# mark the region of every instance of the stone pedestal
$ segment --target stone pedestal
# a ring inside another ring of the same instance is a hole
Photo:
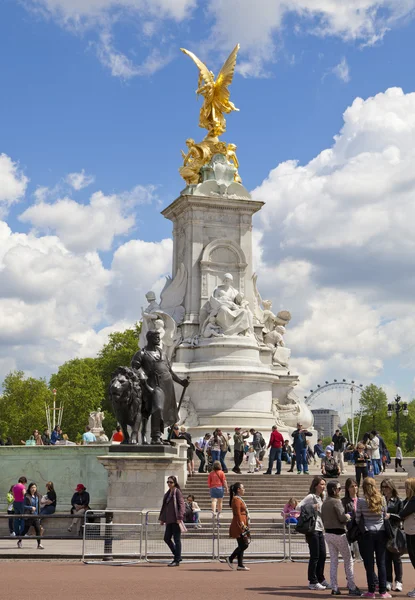
[[[157,509],[161,507],[163,496],[167,489],[167,478],[171,475],[176,476],[181,487],[185,486],[187,475],[187,443],[179,441],[173,446],[116,446],[108,455],[97,457],[100,463],[104,466],[108,473],[107,508],[115,510],[130,510]]]

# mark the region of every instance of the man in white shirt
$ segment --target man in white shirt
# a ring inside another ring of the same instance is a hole
[[[405,471],[405,470],[402,465],[402,460],[403,456],[402,451],[399,445],[396,442],[395,447],[396,445],[395,460],[395,472],[398,472],[398,467],[400,467],[404,473]]]
[[[211,433],[206,433],[204,437],[199,438],[199,440],[195,442],[195,448],[196,454],[200,461],[198,472],[203,474],[205,471],[205,466],[206,460],[205,453],[208,442],[211,437]]]

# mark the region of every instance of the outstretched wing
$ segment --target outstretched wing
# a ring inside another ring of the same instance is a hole
[[[176,311],[182,304],[184,299],[187,283],[187,271],[183,263],[181,263],[173,280],[170,278],[167,279],[166,284],[160,295],[161,299],[160,306],[161,309],[175,318],[175,312],[177,314],[184,311]]]
[[[227,99],[229,99],[230,93],[228,87],[232,82],[235,70],[237,56],[240,46],[241,45],[237,44],[223,65],[220,71],[216,80],[215,87],[216,93],[220,93],[222,95]]]
[[[209,86],[213,87],[214,81],[214,77],[213,75],[202,61],[193,53],[181,47],[181,51],[190,57],[195,63],[199,70],[200,78],[202,78],[205,83]]]

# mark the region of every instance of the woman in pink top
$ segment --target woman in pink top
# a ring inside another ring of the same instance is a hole
[[[210,490],[211,504],[213,513],[216,513],[216,508],[220,514],[222,508],[224,493],[224,487],[228,493],[228,485],[226,479],[225,473],[221,469],[221,465],[220,461],[215,461],[213,464],[213,470],[209,473],[208,480],[208,486]]]
[[[13,486],[13,490],[12,491],[14,500],[13,504],[14,514],[24,514],[24,502],[26,491],[26,487],[27,481],[26,477],[22,476],[19,479],[17,484]],[[24,528],[24,519],[19,518],[15,518],[14,523],[14,531],[16,536],[22,536]]]

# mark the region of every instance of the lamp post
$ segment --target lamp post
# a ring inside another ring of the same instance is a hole
[[[397,440],[398,447],[400,445],[400,416],[401,412],[404,417],[408,416],[408,410],[406,401],[401,403],[401,398],[398,394],[394,399],[394,403],[388,404],[387,416],[391,418],[394,412],[396,415]]]

